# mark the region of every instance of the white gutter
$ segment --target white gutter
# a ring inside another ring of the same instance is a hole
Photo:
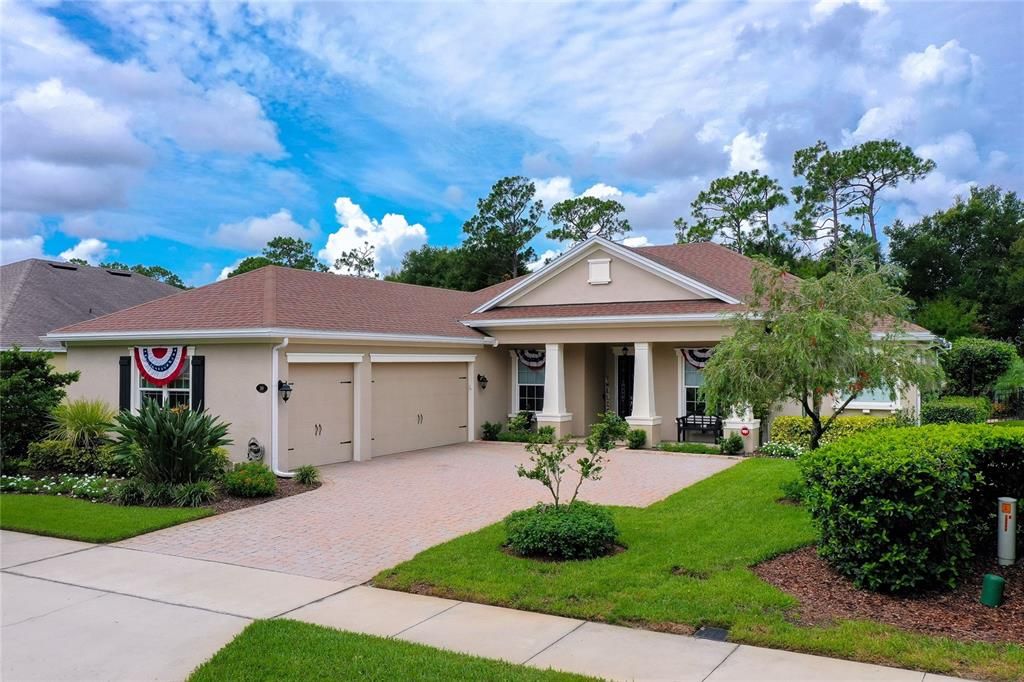
[[[693,313],[689,314],[661,315],[617,315],[611,316],[520,318],[494,319],[483,319],[461,320],[462,324],[471,327],[541,326],[550,325],[583,324],[658,323],[693,322],[720,322],[732,319],[735,313]]]
[[[283,478],[292,478],[295,473],[279,470],[279,404],[278,388],[279,374],[279,351],[289,345],[289,338],[285,337],[281,343],[272,349],[272,369],[271,390],[273,394],[272,403],[271,436],[271,469],[274,474]]]
[[[175,339],[260,339],[289,337],[299,339],[311,339],[373,343],[439,343],[461,345],[496,345],[494,339],[487,337],[478,338],[405,334],[384,334],[365,332],[341,332],[311,329],[271,328],[244,328],[240,329],[212,329],[200,330],[190,329],[143,331],[93,332],[54,332],[47,334],[45,338],[62,342],[77,341],[166,340]]]

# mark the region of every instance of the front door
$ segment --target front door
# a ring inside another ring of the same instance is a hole
[[[618,415],[624,418],[632,415],[635,357],[630,355],[619,355],[617,359],[617,397]]]

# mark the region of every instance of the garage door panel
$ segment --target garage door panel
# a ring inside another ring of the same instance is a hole
[[[374,456],[432,447],[466,441],[468,432],[467,415],[468,402],[467,365],[463,363],[388,363],[373,365],[373,399],[372,424]]]
[[[292,468],[307,464],[316,466],[347,461],[353,459],[353,369],[351,364],[318,363],[290,365],[289,380],[293,385],[293,392],[288,404],[289,430],[288,465]]]

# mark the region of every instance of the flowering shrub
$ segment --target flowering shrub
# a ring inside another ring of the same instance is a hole
[[[793,459],[797,458],[805,452],[804,448],[797,444],[786,442],[771,441],[761,446],[760,453],[765,456],[781,458]]]
[[[58,495],[91,500],[104,500],[110,497],[118,482],[106,478],[94,475],[77,476],[68,474],[35,478],[28,476],[0,476],[0,492],[6,493]]]

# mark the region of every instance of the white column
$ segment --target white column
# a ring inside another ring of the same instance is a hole
[[[545,344],[545,379],[543,409],[537,416],[539,420],[564,422],[571,420],[572,415],[567,412],[565,379],[564,350],[563,344]]]
[[[651,342],[636,342],[634,346],[634,384],[632,413],[627,420],[630,424],[643,425],[661,424],[661,417],[656,414],[654,383],[654,372]]]

